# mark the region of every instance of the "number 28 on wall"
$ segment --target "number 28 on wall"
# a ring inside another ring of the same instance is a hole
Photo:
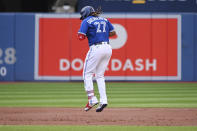
[[[16,55],[16,50],[13,48],[6,48],[4,52],[3,49],[0,48],[0,64],[14,64],[16,62],[16,58],[15,53]]]
[[[16,58],[15,53],[16,55],[16,50],[13,48],[7,48],[3,50],[4,49],[0,48],[0,77],[2,77],[3,75],[3,77],[7,75],[7,71],[6,66],[1,66],[2,64],[6,64],[11,65],[15,63],[16,62]]]

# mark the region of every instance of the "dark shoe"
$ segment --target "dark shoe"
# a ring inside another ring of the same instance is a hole
[[[102,112],[102,111],[106,106],[107,108],[107,104],[100,104],[98,108],[97,107],[96,112]]]

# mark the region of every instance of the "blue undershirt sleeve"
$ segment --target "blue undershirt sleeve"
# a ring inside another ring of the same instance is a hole
[[[81,26],[78,32],[78,33],[86,35],[86,34],[88,30],[88,25],[87,21],[82,21]]]
[[[108,21],[109,30],[110,32],[114,30],[114,26]]]

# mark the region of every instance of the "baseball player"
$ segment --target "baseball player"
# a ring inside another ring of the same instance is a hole
[[[105,81],[104,77],[104,73],[106,69],[112,54],[112,49],[110,45],[109,44],[109,37],[112,36],[116,35],[116,33],[113,26],[106,18],[100,17],[99,18],[99,14],[102,12],[98,10],[96,12],[93,7],[89,6],[86,6],[81,9],[80,14],[81,15],[80,20],[82,20],[81,26],[78,33],[78,39],[80,40],[84,40],[87,36],[89,45],[89,50],[86,56],[84,64],[83,75],[85,89],[87,93],[88,98],[88,102],[84,110],[87,111],[91,109],[91,108],[99,103],[94,93],[93,80],[93,75],[95,75],[100,96],[100,103],[97,109],[96,108],[96,112],[101,112],[107,105],[108,104],[107,99]]]

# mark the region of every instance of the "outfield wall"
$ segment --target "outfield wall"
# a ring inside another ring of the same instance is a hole
[[[115,27],[117,32],[117,36],[110,39],[110,43],[113,49],[113,55],[111,59],[105,75],[107,80],[117,80],[136,81],[140,80],[145,81],[197,81],[197,14],[148,14],[126,14],[120,13],[122,14],[105,14],[103,16],[108,18]],[[63,15],[65,14],[54,14],[4,13],[0,15],[0,81],[26,81],[59,80],[63,81],[78,80],[82,80],[83,61],[88,50],[87,40],[83,42],[78,41],[76,35],[80,26],[79,15],[75,14]]]

